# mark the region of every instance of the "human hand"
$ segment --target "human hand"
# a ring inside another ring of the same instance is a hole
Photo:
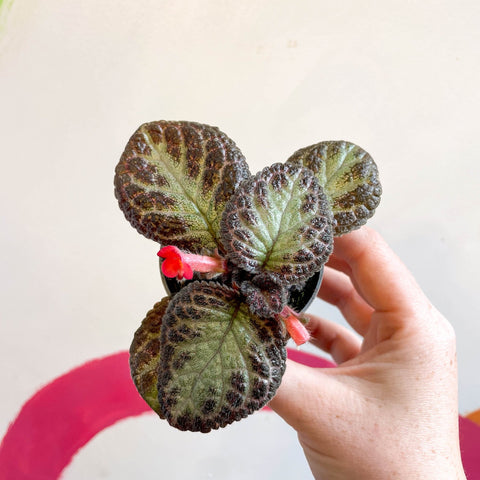
[[[270,406],[296,430],[313,474],[318,479],[374,480],[379,479],[449,479],[465,479],[459,451],[455,334],[452,327],[427,299],[408,270],[377,233],[365,227],[335,240],[334,252],[328,263],[319,296],[328,302],[337,306],[351,326],[363,337],[363,341],[349,330],[335,323],[311,315],[308,325],[314,344],[331,355],[339,367],[328,369],[314,369],[289,361],[280,387]]]

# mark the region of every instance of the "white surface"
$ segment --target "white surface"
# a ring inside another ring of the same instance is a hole
[[[311,478],[310,470],[297,440],[296,433],[274,413],[256,413],[246,419],[227,428],[204,435],[200,433],[182,432],[173,429],[154,415],[144,415],[138,418],[125,420],[106,430],[92,440],[74,459],[64,472],[61,480],[92,479],[104,479],[109,480],[141,478],[145,480],[154,480],[166,478],[178,480],[250,480],[307,479]]]
[[[217,125],[238,143],[254,172],[268,164],[286,159],[296,149],[322,140],[339,139],[354,141],[369,151],[378,164],[385,193],[372,225],[380,231],[405,261],[434,302],[452,322],[457,332],[460,376],[460,408],[463,413],[480,407],[479,355],[480,313],[478,303],[480,225],[478,183],[480,172],[478,152],[480,97],[480,5],[476,0],[411,2],[405,1],[244,1],[225,0],[164,2],[155,0],[117,1],[15,0],[0,33],[1,246],[0,341],[2,399],[0,413],[0,432],[4,432],[24,401],[43,384],[86,360],[128,348],[133,332],[146,311],[162,296],[154,243],[138,235],[126,222],[113,197],[113,170],[128,138],[141,122],[159,119],[184,119]],[[108,453],[124,449],[135,420],[114,427],[118,435],[105,432],[96,441]],[[68,478],[86,478],[80,472],[92,467],[92,445],[80,454]],[[332,309],[317,302],[312,310],[340,318]],[[249,442],[251,437],[239,430],[238,442]],[[150,427],[147,416],[133,429]],[[297,450],[291,461],[300,462]],[[276,478],[291,478],[279,472]]]

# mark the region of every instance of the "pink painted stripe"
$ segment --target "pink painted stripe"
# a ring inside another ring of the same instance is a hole
[[[480,427],[470,420],[464,417],[460,416],[459,419],[460,445],[463,465],[468,480],[480,480]]]
[[[149,412],[149,408],[136,391],[131,380],[128,365],[128,352],[121,352],[103,358],[91,361],[54,380],[39,391],[25,403],[14,422],[10,426],[0,445],[0,480],[56,480],[78,450],[99,432],[121,419]],[[480,427],[468,420],[460,417],[460,438],[463,462],[469,480],[480,480]],[[335,366],[331,362],[311,354],[290,348],[287,353],[290,359],[315,368]]]
[[[318,356],[302,351],[298,349],[288,348],[287,350],[288,358],[296,362],[315,368],[332,368],[336,366],[335,364],[328,360]]]
[[[129,357],[128,352],[122,352],[91,361],[54,380],[40,390],[24,404],[16,419],[10,426],[0,446],[0,480],[50,480],[57,479],[63,470],[70,462],[74,454],[94,436],[105,428],[126,417],[138,415],[149,410],[147,404],[141,399],[133,386],[129,371],[128,361]]]

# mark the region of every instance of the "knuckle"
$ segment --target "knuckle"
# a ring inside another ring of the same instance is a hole
[[[456,347],[456,335],[455,330],[451,323],[439,312],[431,305],[432,315],[433,319],[432,326],[434,330],[434,337],[433,339],[437,345],[441,345],[446,350],[451,351],[455,351]]]

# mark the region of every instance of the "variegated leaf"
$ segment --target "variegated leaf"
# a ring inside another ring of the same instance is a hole
[[[298,150],[287,160],[287,164],[294,165],[301,165],[312,170],[324,189],[334,215],[334,235],[342,235],[363,225],[374,213],[379,203],[382,190],[378,175],[377,167],[371,156],[364,150],[353,143],[342,141],[326,141]]]
[[[152,409],[163,419],[158,400],[158,390],[157,386],[158,378],[158,369],[160,354],[160,340],[162,320],[166,310],[170,301],[170,297],[166,297],[154,305],[153,309],[148,312],[141,325],[134,334],[134,338],[130,347],[130,368],[133,381],[139,393]]]
[[[289,285],[302,282],[321,269],[332,251],[332,219],[327,199],[312,172],[305,168],[293,165],[274,164],[253,177],[243,182],[227,204],[222,218],[221,227],[222,239],[229,258],[233,263],[253,274],[268,273],[274,276],[278,282]]]
[[[241,419],[264,406],[273,396],[280,383],[285,368],[286,354],[285,346],[286,338],[283,323],[272,319],[264,320],[252,315],[235,291],[214,282],[194,282],[183,288],[173,299],[165,315],[162,328],[159,379],[158,383],[160,406],[169,423],[179,429],[205,432],[222,427]]]
[[[195,253],[211,252],[219,246],[219,224],[224,205],[241,181],[250,175],[246,161],[235,143],[215,127],[191,122],[159,121],[143,124],[131,137],[116,168],[115,191],[120,207],[129,221],[141,234],[162,244],[170,244]]]
[[[240,285],[240,291],[245,296],[246,302],[249,306],[251,312],[263,318],[268,318],[280,313],[286,305],[288,300],[288,288],[277,281],[275,277],[269,274],[259,274],[254,276],[251,280],[244,280]]]

